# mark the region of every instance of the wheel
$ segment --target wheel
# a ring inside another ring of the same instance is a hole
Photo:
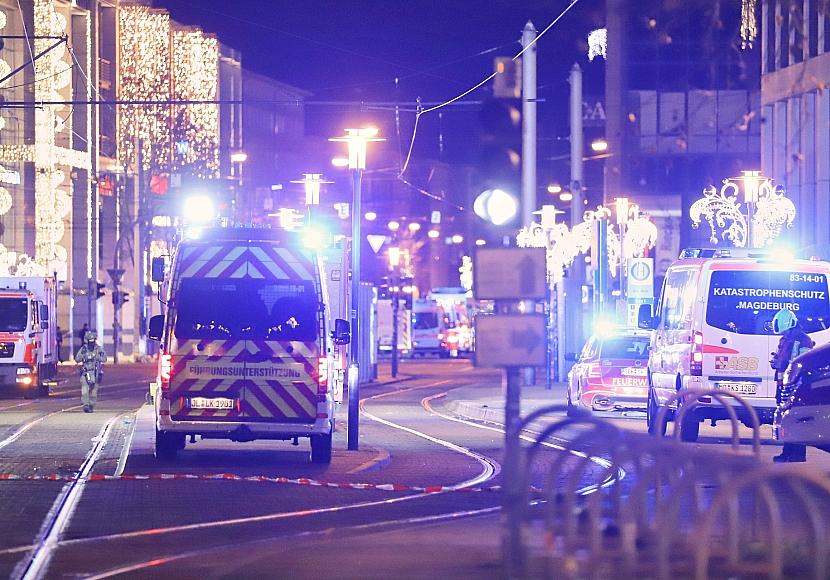
[[[695,442],[698,440],[700,427],[700,421],[695,417],[693,413],[687,413],[684,417],[683,421],[679,428],[681,429],[680,436],[681,440],[685,442]]]
[[[566,405],[566,416],[573,418],[579,414],[579,410],[573,403],[571,399],[570,387],[567,392]]]
[[[647,421],[648,433],[652,435],[658,434],[665,437],[667,421],[663,421],[661,425],[657,426],[657,420],[660,408],[653,393],[653,389],[649,389],[647,408]]]
[[[181,433],[170,433],[156,429],[155,436],[155,458],[163,460],[174,460],[179,449],[183,449],[185,445],[185,434]]]
[[[40,385],[37,390],[37,397],[50,398],[50,386],[48,382]]]
[[[331,463],[332,455],[332,437],[331,433],[326,435],[314,435],[310,436],[311,448],[311,459],[312,463],[323,464],[327,464]]]

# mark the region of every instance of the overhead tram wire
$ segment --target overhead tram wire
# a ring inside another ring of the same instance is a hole
[[[399,173],[402,178],[408,167],[410,162],[418,127],[419,120],[422,115],[436,111],[450,105],[454,104],[458,101],[484,85],[496,76],[499,72],[494,72],[475,85],[454,97],[444,102],[430,106],[417,112],[413,129],[413,133],[406,159]],[[514,62],[524,54],[527,50],[533,46],[556,24],[581,0],[572,0],[566,8],[526,46],[510,59]]]

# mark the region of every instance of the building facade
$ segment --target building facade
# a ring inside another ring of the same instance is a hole
[[[785,187],[798,212],[793,230],[788,236],[800,253],[830,258],[830,130],[830,35],[827,28],[830,23],[830,6],[825,0],[766,0],[761,5],[761,101],[763,118],[761,160],[763,173]]]

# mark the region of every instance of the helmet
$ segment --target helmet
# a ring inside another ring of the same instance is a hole
[[[96,342],[97,338],[97,334],[93,331],[87,331],[84,336],[84,341],[87,342]]]
[[[773,318],[772,324],[773,332],[776,334],[782,334],[796,326],[798,322],[796,315],[792,311],[785,309],[780,309]]]

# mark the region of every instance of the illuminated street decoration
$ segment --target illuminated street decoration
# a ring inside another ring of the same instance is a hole
[[[10,211],[13,202],[12,197],[8,190],[4,187],[0,187],[0,215],[5,215]]]
[[[756,4],[756,0],[742,0],[741,23],[741,27],[740,31],[742,42],[742,48],[751,48],[754,41],[757,36]]]
[[[36,108],[34,115],[34,138],[32,144],[12,144],[0,146],[0,163],[30,162],[34,164],[35,222],[35,258],[0,247],[0,270],[21,275],[40,275],[56,271],[61,278],[65,277],[67,268],[67,250],[62,244],[67,229],[65,221],[71,214],[71,198],[68,191],[72,184],[66,183],[66,173],[61,167],[91,169],[90,152],[73,150],[73,135],[65,129],[72,112],[65,105],[49,105]],[[34,101],[62,101],[71,99],[73,78],[67,48],[62,45],[47,51],[55,43],[53,38],[34,38],[33,53],[46,53],[34,63]],[[33,8],[34,33],[35,37],[59,37],[68,35],[67,17],[57,10],[54,0],[35,0]],[[0,194],[0,209],[10,210],[14,200]],[[0,24],[5,25],[7,16],[5,12],[0,18]],[[61,5],[63,9],[69,10],[69,5]]]
[[[607,29],[603,28],[594,30],[588,35],[588,57],[591,62],[598,56],[602,56],[603,60],[607,58]]]
[[[720,240],[729,240],[735,247],[762,247],[768,245],[779,236],[784,227],[792,227],[796,214],[796,209],[792,201],[785,197],[784,186],[774,185],[773,180],[764,177],[754,171],[746,171],[740,177],[724,179],[720,191],[710,185],[703,190],[703,197],[693,203],[689,211],[694,227],[698,228],[705,218],[711,229],[710,241],[715,245]],[[743,186],[744,205],[738,200]],[[742,211],[745,204],[746,214]]]
[[[213,100],[218,98],[219,58],[219,45],[217,39],[197,29],[173,31],[173,98],[185,100]],[[219,107],[215,104],[195,104],[177,108],[174,113],[173,140],[189,144],[184,150],[177,149],[173,164],[175,170],[187,168],[196,176],[202,178],[219,178]]]
[[[119,99],[126,100],[168,101],[171,96],[171,48],[170,17],[168,13],[143,6],[122,6],[119,12],[120,41],[119,58]],[[169,171],[171,146],[170,105],[118,105],[118,159],[120,164],[126,167],[134,167],[136,162],[136,144],[141,141],[144,169],[150,169],[151,165],[159,172]]]

